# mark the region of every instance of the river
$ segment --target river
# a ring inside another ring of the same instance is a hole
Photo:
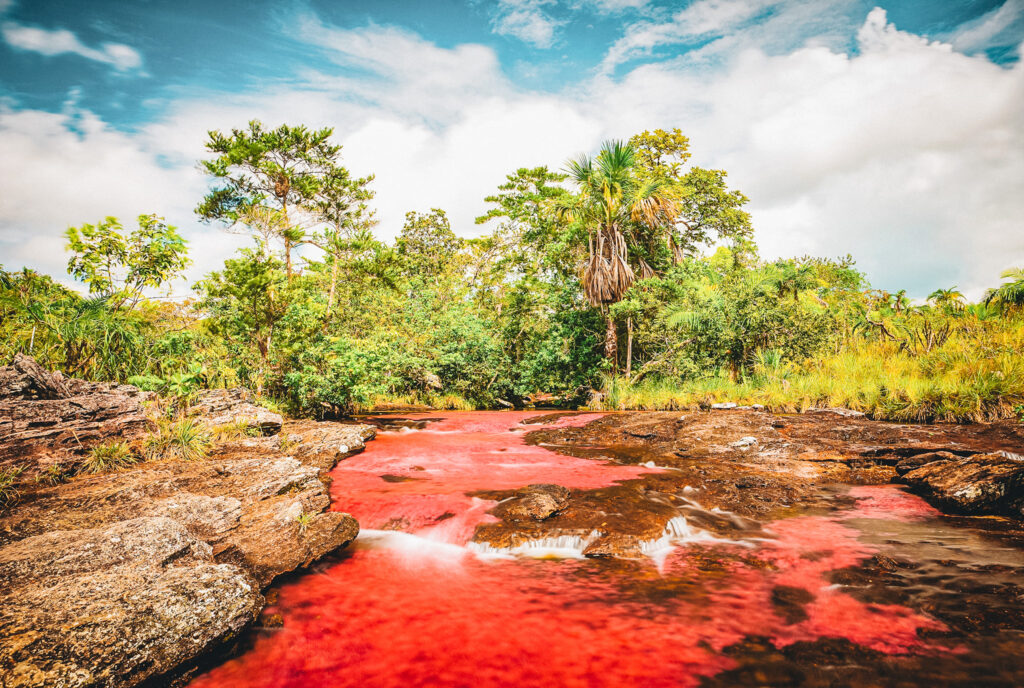
[[[687,516],[699,508],[700,490],[688,490],[687,507],[667,522],[661,536],[643,544],[644,556],[631,560],[582,558],[583,536],[525,542],[509,550],[471,541],[478,526],[498,520],[487,513],[496,503],[481,493],[552,482],[576,490],[591,490],[671,469],[565,456],[523,441],[537,412],[475,412],[408,416],[413,421],[382,431],[363,453],[345,460],[332,473],[333,508],[353,514],[363,529],[353,546],[270,590],[270,603],[239,653],[192,681],[193,688],[408,686],[993,685],[1019,686],[1024,672],[1024,552],[985,531],[942,516],[924,502],[894,486],[822,486],[831,506],[793,511],[744,535],[722,537],[696,527]],[[552,424],[584,424],[598,416],[587,414],[558,417]]]

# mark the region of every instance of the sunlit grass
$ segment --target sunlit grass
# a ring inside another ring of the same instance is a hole
[[[765,366],[756,362],[735,382],[723,371],[714,371],[706,378],[684,382],[657,380],[633,385],[621,378],[606,381],[598,409],[681,410],[704,408],[719,402],[732,401],[742,405],[760,404],[775,412],[800,412],[812,407],[842,407],[860,411],[879,419],[922,422],[935,421],[979,422],[1017,417],[1015,409],[1024,399],[1024,326],[1000,329],[989,328],[971,332],[959,332],[943,346],[923,354],[909,353],[888,342],[850,342],[841,352],[796,364]]]

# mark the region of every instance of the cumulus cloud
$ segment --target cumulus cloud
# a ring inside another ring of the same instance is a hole
[[[1024,209],[1019,187],[1024,171],[1024,66],[1003,67],[898,29],[878,9],[858,21],[856,50],[840,49],[831,41],[806,40],[796,49],[776,53],[757,40],[743,41],[757,26],[735,32],[733,39],[747,47],[725,54],[718,64],[695,69],[687,57],[635,67],[621,78],[596,76],[561,94],[528,93],[509,85],[492,50],[475,44],[443,49],[411,33],[387,27],[339,29],[309,18],[301,34],[339,68],[305,72],[292,83],[261,91],[174,102],[161,119],[132,134],[120,133],[85,113],[0,112],[0,147],[13,163],[0,172],[0,248],[8,265],[26,263],[61,273],[60,233],[66,226],[110,214],[164,213],[190,237],[203,237],[202,273],[227,256],[233,237],[196,223],[191,211],[206,185],[194,165],[208,129],[241,126],[249,119],[335,126],[345,164],[358,175],[375,173],[381,238],[394,237],[406,211],[443,207],[462,236],[484,231],[472,221],[486,209],[483,199],[516,167],[544,164],[557,168],[572,154],[595,150],[602,138],[624,138],[645,128],[678,126],[691,137],[695,163],[729,170],[731,184],[748,194],[758,242],[765,256],[853,254],[874,284],[923,296],[936,287],[957,284],[974,298],[994,283],[1000,270],[1024,263],[1024,240],[1018,224]],[[708,13],[691,19],[693,27],[709,26]]]
[[[12,21],[4,22],[0,30],[4,39],[11,47],[48,56],[63,54],[75,54],[85,58],[110,65],[119,71],[125,72],[142,69],[142,57],[135,49],[123,44],[115,43],[103,43],[97,48],[92,48],[82,43],[74,33],[65,29],[46,29],[24,25]]]

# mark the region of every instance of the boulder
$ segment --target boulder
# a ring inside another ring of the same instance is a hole
[[[620,533],[610,533],[599,537],[590,542],[581,553],[588,558],[624,558],[629,559],[642,557],[643,553],[640,539],[633,535]]]
[[[515,496],[496,507],[494,513],[504,520],[514,523],[518,522],[541,521],[561,511],[568,504],[570,492],[567,488],[561,486],[549,484],[535,484],[520,489]]]
[[[190,534],[179,522],[165,517],[141,517],[101,528],[51,532],[10,544],[0,550],[0,670],[5,688],[57,686],[80,687],[95,686],[124,687],[163,675],[196,656],[206,648],[235,635],[254,619],[264,602],[257,586],[244,569],[214,562],[210,547]]]
[[[1000,514],[1024,519],[1024,461],[1000,453],[975,455],[967,458],[946,459],[931,461],[904,474],[901,479],[912,489],[940,508],[964,514]]]
[[[845,418],[861,418],[865,416],[865,413],[854,410],[838,407],[824,407],[820,408],[816,407],[805,409],[804,414],[827,414],[839,416]]]
[[[281,415],[253,403],[251,393],[241,388],[227,389],[205,390],[199,393],[197,400],[191,407],[190,412],[203,417],[204,421],[211,426],[227,425],[240,421],[246,422],[246,427],[264,434],[277,434],[281,429],[284,420]]]

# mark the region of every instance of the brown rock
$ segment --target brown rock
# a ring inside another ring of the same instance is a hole
[[[906,473],[901,479],[914,490],[941,508],[967,514],[1001,514],[1024,519],[1024,462],[1001,453],[977,455],[962,459],[933,461]]]
[[[535,484],[518,490],[516,496],[498,506],[493,512],[501,518],[509,522],[541,521],[557,513],[567,505],[569,500],[569,490],[562,486],[547,484]]]
[[[348,424],[333,422],[289,421],[283,431],[290,443],[298,443],[286,452],[306,465],[314,466],[323,470],[331,470],[341,460],[362,451],[365,447],[365,442],[375,438],[376,430],[373,426],[362,424]]]
[[[590,558],[639,558],[643,556],[640,539],[632,535],[619,533],[611,533],[597,538],[588,544],[583,550],[583,556]]]
[[[178,522],[168,518],[137,518],[103,528],[54,532],[17,542],[0,549],[0,667],[5,686],[131,686],[170,671],[208,647],[241,631],[262,607],[262,597],[250,577],[241,568],[213,562],[209,546],[190,535]]]
[[[919,467],[935,461],[943,461],[958,460],[962,458],[955,454],[945,451],[939,451],[935,452],[928,452],[907,457],[900,460],[895,466],[896,472],[901,476]]]
[[[50,373],[45,370],[31,357],[19,353],[14,356],[13,365],[0,368],[0,400],[19,399],[56,399],[72,396],[59,373]]]
[[[252,395],[244,388],[206,390],[200,393],[197,400],[191,408],[191,412],[202,417],[211,426],[225,425],[239,421],[245,421],[249,427],[264,434],[275,434],[281,430],[283,419],[281,415],[252,403]]]

